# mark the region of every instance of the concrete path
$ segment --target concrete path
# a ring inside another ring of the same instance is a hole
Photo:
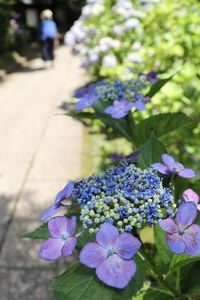
[[[0,85],[0,219],[0,300],[50,300],[49,283],[52,277],[59,273],[60,269],[66,264],[66,260],[61,262],[57,265],[40,261],[36,256],[42,242],[21,239],[20,235],[35,228],[39,225],[39,219],[42,212],[52,201],[55,195],[65,184],[70,179],[74,179],[81,176],[82,125],[68,117],[61,115],[62,111],[59,108],[63,101],[69,100],[73,90],[82,85],[86,77],[79,67],[79,60],[72,56],[67,49],[63,47],[57,50],[57,57],[55,67],[47,70],[42,70],[40,63],[36,60],[32,62],[31,67],[9,76],[7,80]]]

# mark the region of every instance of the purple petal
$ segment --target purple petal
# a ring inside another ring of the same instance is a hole
[[[96,239],[97,243],[106,248],[110,247],[108,246],[113,246],[115,241],[119,235],[119,233],[118,229],[114,226],[108,223],[104,223],[98,231],[96,235]]]
[[[137,100],[139,101],[135,101],[134,105],[136,109],[142,111],[140,110],[145,110],[146,109],[146,105],[145,104],[142,100]]]
[[[162,159],[165,165],[170,166],[175,162],[172,156],[171,156],[167,154],[162,154]]]
[[[193,223],[197,216],[197,208],[195,203],[191,202],[184,202],[186,203],[182,203],[179,207],[176,216],[176,223],[177,223],[179,227],[185,228],[189,226]]]
[[[159,223],[160,227],[166,232],[171,234],[179,232],[178,231],[178,230],[177,226],[173,220],[174,219],[168,218],[164,220],[163,220]]]
[[[106,108],[105,111],[106,113],[111,114],[113,110],[113,106],[110,106]]]
[[[178,173],[184,169],[184,167],[181,163],[175,162],[173,164],[172,163],[170,167],[169,167],[172,172]]]
[[[61,252],[63,256],[70,256],[73,252],[75,248],[77,242],[77,238],[75,237],[70,237],[72,238],[68,238],[65,242],[62,248]]]
[[[74,182],[70,181],[69,181],[67,185],[65,186],[63,190],[63,194],[65,194],[65,197],[66,199],[70,197],[73,191],[74,187]]]
[[[120,257],[115,254],[110,256],[105,260],[97,266],[96,273],[97,277],[104,283],[110,286],[121,289],[126,287],[134,275],[136,271],[136,265],[134,261],[132,260],[124,260]]]
[[[57,216],[59,217],[55,217],[49,220],[48,224],[48,228],[50,233],[53,238],[59,238],[64,234],[66,233],[66,217],[62,216]]]
[[[63,246],[65,241],[60,239],[49,238],[48,240],[47,240],[43,243],[39,253],[39,257],[44,260],[52,261],[57,259],[62,255],[61,250]]]
[[[76,217],[68,218],[67,218],[63,216],[58,216],[60,217],[55,217],[51,219],[50,220],[48,223],[48,228],[51,235],[51,236],[55,238],[62,237],[62,235],[69,237],[73,235],[75,231],[76,227]]]
[[[163,174],[169,174],[170,173],[168,169],[164,164],[160,163],[155,163],[151,165],[152,167],[158,171]]]
[[[192,201],[191,202],[197,203],[196,204],[198,203],[200,199],[199,195],[192,190],[193,189],[189,189],[185,190],[182,197],[184,201],[188,202]]]
[[[107,255],[107,253],[106,249],[96,243],[90,243],[86,244],[80,253],[79,260],[80,258],[80,262],[88,267],[93,268],[95,268],[106,259]]]
[[[67,232],[69,236],[73,236],[76,230],[76,217],[74,216],[70,218],[66,218],[67,222],[66,223],[66,232]]]
[[[61,202],[66,199],[70,197],[73,191],[74,187],[74,184],[71,180],[56,196],[55,200],[54,201],[57,206],[60,206]]]
[[[185,244],[182,237],[177,233],[173,234],[171,234],[167,233],[166,238],[167,243],[170,249],[175,253],[179,254],[184,253],[185,249]]]
[[[136,238],[132,235],[128,233],[124,233],[119,235],[114,245],[114,252],[116,253],[124,259],[131,259],[135,253],[139,250],[141,246],[141,242]]]
[[[41,222],[45,221],[47,219],[56,213],[62,208],[60,207],[59,207],[54,204],[52,205],[46,209],[40,219]]]
[[[126,116],[127,114],[128,116],[129,111],[113,111],[113,114],[112,112],[111,116],[116,119],[120,119]]]
[[[186,178],[192,178],[196,176],[195,172],[191,169],[185,169],[181,170],[178,174],[180,176]]]
[[[200,255],[200,226],[193,224],[195,225],[190,226],[185,232],[183,236],[184,241],[186,246],[185,251],[186,254],[192,256]]]

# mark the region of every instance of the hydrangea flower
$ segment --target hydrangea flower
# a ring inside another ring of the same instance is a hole
[[[175,174],[185,178],[191,178],[197,175],[195,173],[192,169],[186,169],[182,164],[175,161],[172,156],[171,156],[167,154],[163,154],[162,157],[162,159],[163,163],[156,163],[152,164],[152,167],[161,173],[166,175]]]
[[[77,239],[74,235],[76,228],[76,217],[69,218],[58,216],[60,217],[55,217],[51,219],[48,223],[48,227],[51,237],[43,243],[39,253],[39,257],[44,260],[52,261],[57,259],[62,256],[70,256],[72,253],[76,245]]]
[[[105,107],[105,112],[109,114],[114,118],[119,119],[125,117],[134,106],[138,110],[144,110],[146,107],[146,103],[150,102],[151,99],[145,95],[148,89],[147,81],[143,80],[139,80],[119,81],[121,80],[109,81],[104,80],[97,83],[91,84],[84,88],[80,89],[75,93],[74,97],[80,99],[76,104],[76,110],[80,111],[92,106],[99,101],[104,102],[102,107]]]
[[[74,184],[71,180],[56,196],[55,201],[54,199],[54,204],[47,208],[44,212],[40,220],[43,222],[44,221],[48,218],[50,217],[59,211],[63,205],[62,202],[64,200],[70,198],[71,195],[73,191],[74,187]]]
[[[88,228],[91,233],[98,230],[102,224],[108,222],[118,228],[120,232],[131,232],[135,228],[140,228],[146,224],[151,225],[159,223],[159,221],[169,216],[173,217],[176,211],[176,205],[171,190],[163,187],[161,179],[152,168],[142,170],[133,164],[132,164],[125,161],[120,163],[115,167],[106,170],[103,176],[93,175],[76,183],[73,193],[73,201],[81,205],[81,214],[80,218],[84,228]]]
[[[146,74],[146,78],[151,82],[154,83],[158,81],[159,80],[158,77],[157,72],[153,71],[150,72]]]
[[[135,162],[139,159],[137,157],[139,153],[139,150],[136,150],[128,155],[121,155],[116,153],[112,153],[110,156],[112,160],[117,161],[122,161]]]
[[[197,208],[194,202],[187,202],[181,204],[178,209],[175,220],[175,222],[171,217],[161,221],[160,224],[161,228],[166,232],[166,240],[168,245],[172,251],[178,254],[183,253],[191,256],[195,256],[200,254],[200,226],[193,224],[197,216]]]
[[[102,62],[103,67],[108,68],[114,68],[117,64],[117,59],[115,55],[113,54],[108,54],[104,56]]]
[[[140,25],[140,21],[138,19],[134,18],[131,18],[127,20],[124,24],[125,29],[128,30],[134,29],[138,27]]]
[[[200,204],[198,204],[200,199],[199,195],[196,193],[191,189],[186,189],[188,190],[185,190],[182,196],[182,199],[186,202],[193,202],[197,205],[197,209],[200,210]]]
[[[112,287],[121,289],[126,287],[134,275],[136,271],[136,265],[132,258],[137,252],[140,248],[141,244],[139,240],[130,234],[126,233],[120,234],[117,228],[112,225],[105,223],[99,230],[96,235],[96,242],[86,244],[82,250],[80,254],[80,262],[90,268],[95,268],[97,277],[104,283]]]
[[[113,105],[106,108],[105,111],[106,113],[111,115],[112,117],[116,119],[120,119],[126,116],[133,107],[134,105],[134,103],[130,103],[126,100],[119,100],[121,101],[115,100],[113,103]]]

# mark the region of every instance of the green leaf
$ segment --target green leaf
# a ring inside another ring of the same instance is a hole
[[[121,290],[112,288],[100,282],[97,278],[95,274],[95,270],[91,269],[85,267],[79,263],[77,263],[70,268],[60,276],[56,277],[52,285],[53,292],[55,300],[91,300],[98,300],[102,299],[111,300],[119,300],[124,299],[128,300],[132,298],[141,288],[145,279],[143,270],[138,266],[137,271],[134,277],[130,283],[125,289]]]
[[[152,163],[159,162],[161,159],[161,155],[166,152],[166,148],[164,144],[156,138],[154,134],[152,133],[149,139],[143,144],[139,150],[140,151],[138,157],[138,166],[142,168],[146,168],[150,167]]]
[[[191,119],[181,112],[176,112],[178,113],[168,113],[156,115],[150,117],[140,122],[136,127],[136,131],[137,131],[140,143],[139,145],[143,143],[148,139],[152,132],[156,135],[154,136],[160,137],[172,132],[181,128],[185,128],[193,124]]]
[[[98,116],[93,112],[84,112],[72,111],[74,112],[69,112],[65,114],[68,116],[70,116],[74,118],[79,120],[86,119],[90,119],[95,120],[93,119],[98,119]]]
[[[150,290],[148,291],[147,291],[143,297],[143,300],[172,300],[175,298],[171,296],[166,294],[163,292],[151,290]]]
[[[161,229],[159,225],[155,225],[157,226],[154,226],[154,233],[155,245],[157,249],[158,253],[156,257],[157,261],[160,262],[164,263],[165,265],[169,263],[173,255],[173,254],[169,248],[166,243],[166,233]]]
[[[26,233],[23,235],[22,236],[23,238],[38,239],[47,239],[49,238],[49,234],[48,227],[47,223],[43,223],[40,227],[31,232]]]
[[[200,260],[200,256],[198,256],[192,257],[187,255],[181,254],[177,255],[176,253],[176,255],[174,254],[171,260],[169,268],[171,272],[175,271],[178,268],[180,268],[187,265],[191,263],[193,263]]]
[[[171,76],[167,78],[163,79],[161,79],[155,83],[153,85],[150,90],[147,94],[147,96],[152,97],[165,85],[178,73],[176,73]]]

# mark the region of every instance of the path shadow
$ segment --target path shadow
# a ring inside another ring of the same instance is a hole
[[[74,257],[70,257],[69,259],[62,259],[57,262],[51,263],[39,260],[38,256],[38,252],[43,241],[41,240],[31,240],[26,238],[22,238],[22,235],[28,231],[32,231],[40,225],[39,219],[41,211],[41,207],[36,207],[34,191],[28,191],[25,196],[27,202],[33,209],[31,215],[30,211],[26,211],[26,204],[24,207],[24,211],[19,216],[15,216],[14,207],[11,208],[11,203],[18,195],[10,195],[0,194],[0,224],[1,228],[0,243],[1,248],[0,257],[0,283],[1,281],[0,296],[0,300],[15,300],[19,299],[24,300],[31,300],[52,299],[52,294],[50,287],[53,278],[61,273],[74,261]],[[5,215],[5,219],[1,217]]]

